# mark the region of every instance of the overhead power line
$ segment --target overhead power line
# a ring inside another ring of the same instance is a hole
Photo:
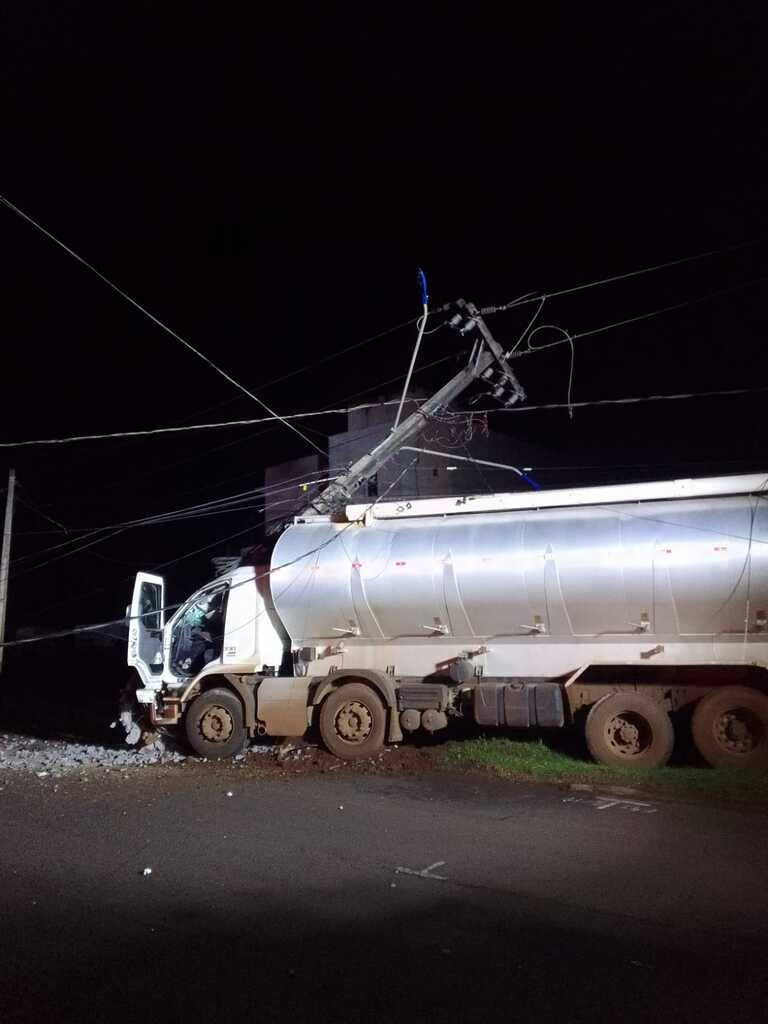
[[[35,220],[0,194],[0,202],[34,227],[93,273],[104,283],[148,318],[242,392],[260,405],[274,418],[281,421],[306,442],[322,454],[322,449],[292,424],[286,421],[261,399],[216,364],[211,359],[159,319],[96,268]]]
[[[665,306],[650,312],[613,322],[600,327],[572,334],[565,332],[568,336],[546,344],[520,349],[509,354],[509,358],[517,358],[542,351],[614,329],[629,325],[667,313],[695,305],[760,284],[768,283],[768,274],[736,285],[721,289],[677,303]],[[563,330],[553,325],[544,325],[534,330],[528,337],[529,344],[531,339],[537,331],[551,326],[553,330]]]
[[[150,436],[257,425],[273,422],[287,422],[327,415],[346,415],[353,412],[384,405],[400,404],[398,399],[339,408],[328,408],[309,412],[289,414],[283,416],[273,413],[266,417],[201,424],[196,424],[84,435],[75,435],[59,438],[35,439],[12,442],[0,442],[0,449],[36,446],[48,446],[79,442]],[[704,302],[751,287],[768,282],[767,275],[641,314],[588,330],[575,333],[565,332],[566,336],[544,345],[509,351],[508,358],[518,358],[582,339]],[[454,354],[441,357],[421,367],[421,372],[453,358]],[[367,389],[372,391],[403,379],[402,375]],[[707,396],[747,393],[754,389],[744,389],[737,392],[707,392]],[[546,406],[518,406],[515,411],[532,411]],[[312,441],[313,446],[322,454],[327,454]],[[570,403],[571,408],[580,403]]]
[[[523,305],[559,297],[628,279],[711,257],[756,246],[763,243],[767,239],[759,238],[717,249],[641,268],[628,272],[603,278],[551,292],[537,292],[526,295],[500,306],[483,307],[480,311],[482,315],[488,315]]]
[[[265,506],[240,503],[253,500],[260,491],[263,495],[262,502],[266,496],[262,487],[239,495],[151,517],[95,528],[70,528],[70,532],[80,534],[60,544],[17,558],[16,563],[65,547],[84,539],[90,535],[103,534],[111,530],[115,531],[33,567],[40,568],[59,558],[74,554],[99,542],[108,540],[127,529],[148,525],[163,525],[190,519],[196,519],[231,511],[263,511]],[[459,416],[485,414],[495,412],[530,412],[618,405],[629,405],[649,402],[731,397],[768,392],[768,386],[762,387],[669,394],[663,394],[560,403],[550,403],[531,406],[517,406],[513,408],[498,407],[457,411],[451,415]],[[385,403],[373,403],[355,408],[374,408],[383,404],[396,405],[400,400],[393,400]],[[336,478],[330,477],[323,480],[307,480],[311,484],[320,484]],[[282,486],[267,492],[273,494],[288,489]],[[289,503],[293,498],[283,501],[271,502],[272,506]]]
[[[33,566],[27,566],[11,573],[6,579],[12,580],[26,574],[37,570],[45,566],[78,553],[97,544],[110,539],[124,532],[126,528],[122,528],[103,536],[99,537],[77,547],[57,554],[43,562]],[[5,577],[0,582],[5,582]]]
[[[718,397],[764,393],[768,388],[762,387],[727,389],[665,395],[658,395],[564,403],[555,403],[535,405],[520,405],[513,408],[495,407],[484,409],[463,410],[462,414],[492,412],[529,412],[563,408],[572,408],[611,404],[627,404],[647,401]],[[272,416],[255,419],[196,425],[182,428],[160,428],[148,430],[91,435],[81,435],[55,439],[49,439],[0,444],[0,447],[20,447],[32,445],[51,445],[134,436],[146,436],[180,430],[205,430],[253,425],[274,422]],[[380,402],[366,403],[338,409],[327,409],[303,413],[289,414],[284,418],[303,419],[329,415],[344,415],[357,411],[399,404],[399,398]],[[591,332],[571,336],[574,340]],[[75,528],[69,527],[70,532],[76,532]],[[564,340],[552,344],[568,343]]]
[[[124,625],[133,619],[143,619],[148,613],[143,613],[137,616],[128,616],[92,625],[77,627],[13,641],[0,642],[0,649],[25,645],[82,634],[106,629],[111,626]],[[355,522],[349,522],[330,537],[315,547],[278,566],[273,566],[252,578],[231,584],[230,590],[271,575],[280,570],[289,567],[336,542],[350,529],[355,526]],[[416,461],[415,457],[402,470],[381,495],[368,505],[366,513],[370,511],[387,496]],[[227,538],[219,540],[155,568],[161,568],[174,563],[247,532],[246,530]],[[175,611],[185,602],[179,602],[156,610],[150,613]],[[254,618],[242,624],[243,628],[258,617],[258,613]]]
[[[13,572],[8,578],[12,580],[45,567],[53,563],[81,552],[127,531],[131,527],[124,527],[113,532],[89,541],[79,547],[62,552],[40,563]],[[223,543],[235,537],[256,530],[255,524],[251,523],[250,525],[234,534],[216,541],[181,557],[186,558],[212,547],[219,543]],[[259,512],[265,511],[267,506],[263,505],[257,506],[253,505],[236,511],[253,510]],[[295,499],[291,498],[271,503],[270,507],[295,503]],[[182,559],[173,559],[154,568],[164,568]],[[218,513],[203,513],[197,518]]]
[[[43,511],[21,493],[21,487],[18,488],[17,495],[17,499],[29,509],[42,518],[50,522],[53,526],[58,528],[56,532],[68,533],[69,531],[66,526]],[[20,535],[17,531],[16,536]]]
[[[242,497],[235,496],[173,512],[97,528],[91,528],[83,534],[82,529],[70,530],[80,535],[56,545],[18,558],[16,563],[65,547],[96,534],[106,534],[82,546],[72,549],[27,569],[14,573],[11,578],[39,568],[107,540],[131,528],[148,525],[163,525],[191,519],[196,519],[231,511],[264,511],[266,505],[240,504],[252,500],[257,495],[253,492],[244,492]],[[718,397],[731,397],[768,392],[766,387],[626,397],[575,402],[555,403],[509,408],[499,407],[458,411],[450,415],[458,416],[487,414],[493,412],[527,412],[621,405],[629,405],[648,402],[699,399]],[[355,408],[369,408],[378,407],[382,404],[395,405],[400,400],[384,403],[375,403]],[[312,484],[319,484],[331,481],[335,476],[324,479],[306,481]],[[271,502],[272,507],[290,503],[293,499]],[[276,487],[272,494],[287,489]],[[115,533],[105,533],[113,529]]]
[[[158,318],[55,235],[1,194],[0,202],[39,231],[89,270],[111,289],[132,305],[168,334],[192,352],[244,394],[262,406],[270,415],[270,420],[282,422],[320,453],[324,454],[320,447],[291,423],[298,415],[281,416],[189,342]],[[652,265],[552,292],[531,292],[504,305],[484,307],[480,312],[485,315],[502,311],[529,303],[541,303],[545,300],[562,296],[715,256],[760,245],[765,239],[759,238]],[[54,440],[0,443],[0,447],[14,447],[32,444],[50,444],[81,440],[92,440],[108,438],[125,438],[194,429],[202,429],[270,422],[266,419],[234,421],[230,423],[197,425],[74,437]],[[768,278],[762,278],[657,310],[572,336],[571,341],[674,310],[764,281]],[[361,347],[418,321],[421,317],[415,317],[272,380],[269,384],[278,383]],[[521,355],[570,342],[565,338],[533,350],[527,349],[516,354]],[[451,304],[445,304],[440,310],[446,310]]]
[[[493,408],[466,410],[462,412],[456,412],[455,415],[483,414],[494,412],[528,412],[613,405],[627,405],[655,401],[667,401],[719,397],[727,397],[768,392],[768,386],[762,387],[669,394],[664,394],[561,403],[553,403],[530,406],[520,406],[512,408],[497,407]]]
[[[416,323],[421,317],[412,317],[407,320],[378,332],[362,340],[328,354],[314,361],[302,364],[300,367],[260,384],[256,391],[260,392],[294,377],[305,373],[351,352],[359,349]],[[237,396],[214,404],[175,422],[186,423],[197,415],[219,408],[239,400]],[[450,303],[441,306],[439,310],[448,310]]]
[[[0,448],[14,448],[41,445],[55,445],[86,441],[119,439],[129,437],[148,436],[254,425],[276,422],[278,420],[293,420],[333,414],[337,415],[386,404],[398,404],[399,400],[384,402],[380,402],[337,409],[327,409],[304,413],[288,414],[284,416],[271,415],[266,417],[228,421],[224,422],[167,427],[84,435],[76,435],[62,438],[29,440],[17,442],[0,442]],[[327,454],[318,448],[322,455]]]
[[[100,623],[77,627],[1,643],[0,647],[15,647],[107,629],[111,626],[119,625],[123,626],[134,619],[140,619],[160,611],[165,612],[174,611],[183,605],[184,601],[135,616],[127,616]],[[360,520],[356,520],[346,524],[337,532],[315,547],[298,555],[287,562],[269,569],[241,582],[231,584],[231,590],[271,575],[282,569],[289,567],[336,542]],[[415,457],[401,472],[383,493],[367,506],[364,514],[368,513],[384,499],[416,461]],[[675,528],[690,529],[690,523],[681,528],[681,523],[659,518],[641,517],[621,509],[618,514],[630,518],[642,518],[646,521],[657,522]],[[768,542],[750,535],[731,535],[737,538],[757,544],[768,544]],[[699,532],[720,535],[721,531],[706,527],[698,527]],[[256,619],[261,612],[241,625],[245,626]],[[599,505],[594,508],[608,508]],[[766,479],[764,486],[768,484]]]
[[[270,500],[276,495],[295,488],[305,483],[310,486],[332,482],[336,477],[327,477],[313,480],[304,476],[282,481],[280,486],[258,488],[203,504],[179,509],[149,517],[109,524],[100,527],[74,528],[69,532],[77,534],[57,544],[17,557],[14,561],[14,565],[78,544],[89,537],[98,537],[87,544],[69,550],[33,567],[37,569],[59,559],[106,540],[128,529],[150,525],[163,525],[220,514],[227,512],[264,511],[266,505],[251,504],[258,495],[262,503],[268,500],[271,507],[295,501],[295,497],[277,501]],[[14,572],[13,577],[33,569],[29,568]]]

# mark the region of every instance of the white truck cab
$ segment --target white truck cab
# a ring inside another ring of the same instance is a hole
[[[284,643],[265,594],[258,587],[258,573],[254,567],[242,567],[207,584],[182,603],[166,622],[165,585],[163,577],[145,573],[137,574],[130,611],[127,663],[136,669],[144,685],[137,690],[137,699],[142,704],[153,705],[161,690],[181,692],[203,671],[247,665],[250,671],[272,676],[278,672],[283,658]]]

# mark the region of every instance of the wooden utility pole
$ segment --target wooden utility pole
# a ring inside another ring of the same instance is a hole
[[[2,553],[0,557],[0,645],[4,642],[5,638],[5,630],[7,599],[7,589],[9,572],[13,517],[14,509],[15,479],[15,469],[9,469],[2,547]],[[2,672],[3,663],[4,647],[0,646],[0,673]]]

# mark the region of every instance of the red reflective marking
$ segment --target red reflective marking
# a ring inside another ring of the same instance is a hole
[[[714,546],[714,551],[718,552],[721,551],[726,551],[728,547],[724,546],[716,546],[715,548]]]
[[[362,567],[362,563],[358,562],[353,562],[352,564],[352,568],[357,569],[361,568]]]
[[[395,564],[397,566],[405,566],[407,562],[403,561],[396,561]]]

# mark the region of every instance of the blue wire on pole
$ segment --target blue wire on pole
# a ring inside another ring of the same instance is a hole
[[[393,431],[398,427],[411,378],[428,318],[428,292],[426,275],[422,269],[418,267],[417,280],[421,293],[423,314],[418,320],[418,336],[411,360],[393,427]]]
[[[421,290],[422,304],[427,306],[429,301],[427,281],[425,273],[421,268],[418,268],[417,276],[417,280]]]
[[[526,481],[530,485],[532,489],[537,490],[541,490],[541,486],[531,477],[526,473],[521,471],[520,475],[522,479]]]

